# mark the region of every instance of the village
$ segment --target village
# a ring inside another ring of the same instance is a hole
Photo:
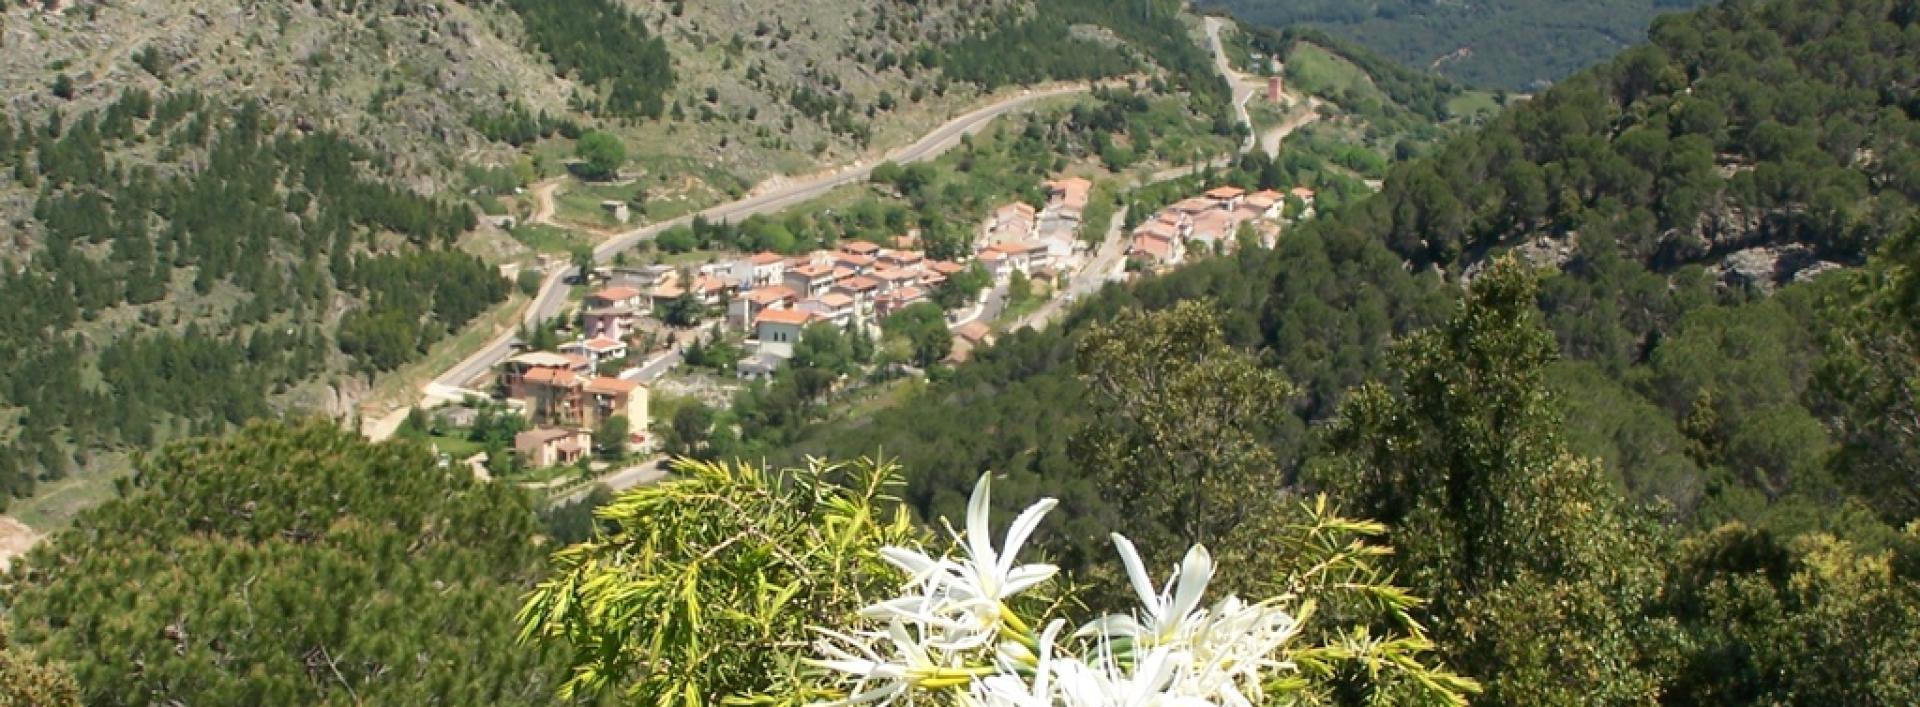
[[[469,458],[477,474],[599,465],[645,458],[657,451],[650,406],[653,386],[669,383],[697,347],[705,353],[725,342],[738,359],[722,362],[738,386],[771,379],[788,365],[808,328],[823,324],[850,334],[879,338],[890,319],[914,307],[936,310],[950,340],[939,360],[916,362],[923,366],[957,364],[994,340],[997,328],[1016,328],[1005,312],[1010,288],[1070,298],[1070,283],[1085,291],[1201,258],[1229,254],[1246,245],[1274,248],[1284,223],[1313,217],[1314,191],[1303,186],[1283,193],[1219,185],[1141,218],[1130,230],[1083,224],[1094,184],[1083,177],[1048,179],[1042,206],[1012,201],[994,209],[976,231],[970,256],[948,260],[929,258],[912,231],[878,243],[855,239],[802,254],[749,253],[693,265],[621,264],[597,267],[578,285],[576,302],[552,323],[552,330],[516,340],[514,354],[467,388],[491,396],[454,403],[435,411],[432,418],[442,434],[479,438],[509,418],[510,449],[498,438],[494,452],[511,454],[511,459]],[[1103,249],[1121,256],[1111,261],[1097,257]],[[958,287],[958,296],[936,296]]]

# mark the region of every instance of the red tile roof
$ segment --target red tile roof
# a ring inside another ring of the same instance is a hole
[[[641,293],[634,288],[619,286],[601,289],[591,294],[593,298],[617,302],[638,297]]]
[[[770,309],[761,313],[755,321],[756,326],[769,323],[777,324],[804,325],[811,321],[814,315],[810,312],[797,309]]]
[[[946,275],[956,274],[966,270],[966,266],[951,261],[939,260],[928,261],[927,267],[936,272]]]
[[[783,285],[769,285],[752,290],[745,295],[745,299],[755,304],[766,305],[793,298],[798,294],[792,289]]]
[[[1246,191],[1237,187],[1229,186],[1221,186],[1204,192],[1207,198],[1219,200],[1227,200],[1237,198],[1246,194]]]
[[[784,261],[785,257],[777,253],[769,251],[763,251],[753,256],[751,259],[752,264],[761,266],[774,264]]]
[[[570,387],[577,383],[577,377],[571,369],[562,368],[539,367],[530,369],[524,374],[523,380],[529,383],[534,383],[554,387]]]
[[[863,276],[854,276],[843,279],[837,282],[834,286],[858,292],[875,289],[879,287],[881,282],[871,277]]]
[[[614,395],[630,393],[640,386],[640,382],[609,377],[595,377],[586,386],[587,392]]]
[[[858,255],[870,255],[878,251],[880,247],[873,243],[862,241],[849,241],[841,244],[841,250],[846,253]]]

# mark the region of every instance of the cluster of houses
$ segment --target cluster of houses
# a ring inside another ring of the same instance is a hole
[[[515,436],[515,449],[524,464],[535,468],[574,463],[592,453],[592,430],[611,417],[623,416],[628,420],[629,448],[644,450],[649,445],[648,388],[634,378],[597,375],[601,355],[570,352],[531,351],[517,355],[502,363],[499,382],[508,399],[532,422],[531,428]]]
[[[753,355],[737,367],[741,378],[768,377],[789,359],[804,327],[822,321],[843,328],[870,331],[881,321],[907,306],[930,299],[934,288],[965,269],[963,264],[926,258],[911,235],[894,238],[889,248],[865,241],[846,241],[836,250],[819,250],[805,255],[788,257],[766,252],[734,262],[732,276],[740,285],[740,291],[727,304],[727,324],[747,332],[754,345]]]
[[[1205,254],[1230,252],[1237,244],[1235,236],[1242,224],[1253,224],[1264,245],[1271,248],[1278,233],[1278,221],[1283,214],[1288,196],[1272,189],[1250,193],[1237,187],[1221,186],[1179,201],[1163,209],[1134,228],[1128,252],[1129,259],[1142,267],[1163,267],[1178,264],[1188,259],[1191,250],[1198,249]],[[1315,191],[1306,187],[1295,187],[1289,194],[1301,204],[1299,217],[1311,217]]]
[[[1078,237],[1082,215],[1090,199],[1092,183],[1084,178],[1073,177],[1046,182],[1048,200],[1041,210],[1020,202],[1003,205],[993,212],[975,242],[975,257],[996,281],[1007,279],[1015,272],[1049,281],[1076,267],[1084,254],[1085,246]]]

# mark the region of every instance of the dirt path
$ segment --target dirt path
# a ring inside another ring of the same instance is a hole
[[[554,197],[564,178],[554,178],[536,184],[530,191],[535,203],[534,213],[528,219],[528,223],[554,226],[559,226],[553,220],[555,209]]]

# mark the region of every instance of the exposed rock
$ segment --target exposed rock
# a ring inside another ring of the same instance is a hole
[[[1824,272],[1843,267],[1839,264],[1819,259],[1811,246],[1798,243],[1776,246],[1764,246],[1745,249],[1730,254],[1711,269],[1722,286],[1734,288],[1750,288],[1769,294],[1780,286],[1791,282],[1804,281]]]

